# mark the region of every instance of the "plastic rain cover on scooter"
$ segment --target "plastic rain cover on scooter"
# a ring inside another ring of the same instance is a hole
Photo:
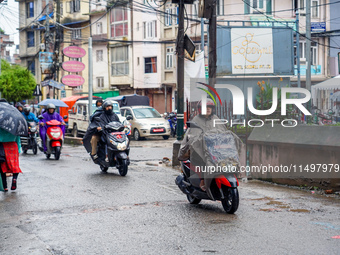
[[[192,170],[199,174],[191,173],[191,180],[196,182],[200,180],[193,180],[193,177],[197,179],[199,175],[204,178],[206,187],[210,187],[211,182],[216,176],[221,175],[235,174],[237,175],[240,164],[239,157],[241,142],[239,138],[235,134],[228,130],[217,132],[208,131],[195,137],[191,137],[190,152],[191,170]],[[208,195],[212,197],[210,190],[208,190]]]

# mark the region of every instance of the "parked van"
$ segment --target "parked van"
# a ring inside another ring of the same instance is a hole
[[[95,104],[95,100],[92,101],[92,113],[89,114],[88,109],[89,104],[89,100],[78,100],[69,111],[68,126],[69,131],[71,132],[74,137],[76,137],[80,134],[85,134],[89,124],[89,119],[92,114],[97,108]],[[126,118],[121,116],[120,109],[118,102],[114,101],[113,102],[113,110],[118,116],[121,122],[122,122],[127,119]]]

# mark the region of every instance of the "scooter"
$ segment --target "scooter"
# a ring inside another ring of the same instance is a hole
[[[128,166],[130,163],[129,157],[129,153],[130,149],[129,144],[130,143],[127,135],[130,131],[128,127],[119,122],[114,121],[107,124],[102,131],[102,138],[99,144],[98,152],[99,162],[100,167],[102,172],[107,172],[109,167],[115,167],[118,169],[120,176],[125,176],[128,171]]]
[[[28,122],[28,136],[22,136],[20,137],[22,149],[25,154],[27,153],[27,150],[32,149],[34,154],[36,155],[38,150],[37,139],[36,140],[37,134],[37,126],[36,122],[32,121],[34,122]]]
[[[45,152],[47,160],[48,159],[49,159],[52,153],[53,155],[54,153],[55,160],[59,160],[61,153],[62,146],[64,142],[64,139],[62,129],[60,128],[61,124],[62,123],[56,120],[51,120],[46,122],[47,127],[46,138],[46,143],[47,151]]]
[[[181,162],[181,166],[182,174],[177,177],[175,181],[179,188],[187,197],[190,204],[196,204],[200,203],[202,199],[217,201],[221,201],[223,207],[227,214],[232,214],[237,211],[239,203],[239,196],[238,189],[239,183],[236,174],[238,171],[238,167],[233,163],[225,161],[224,158],[230,158],[235,156],[238,161],[237,148],[233,145],[229,148],[225,144],[230,144],[234,137],[228,137],[228,134],[221,134],[219,135],[215,135],[211,140],[209,135],[203,135],[203,139],[205,140],[206,147],[211,157],[216,164],[215,167],[220,166],[221,169],[225,169],[226,171],[219,172],[217,171],[210,175],[208,179],[205,177],[205,186],[206,190],[203,190],[200,186],[201,174],[190,160]],[[187,122],[188,127],[193,127],[194,125],[199,128],[196,124]]]
[[[170,113],[169,116],[168,120],[170,125],[171,130],[171,134],[174,138],[176,136],[177,128],[177,117],[176,113]]]

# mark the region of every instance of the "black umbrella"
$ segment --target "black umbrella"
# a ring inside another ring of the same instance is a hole
[[[23,115],[16,108],[11,105],[7,103],[1,102],[0,105],[0,128],[14,135],[20,136],[24,136],[27,135],[28,127],[27,128],[27,123]]]

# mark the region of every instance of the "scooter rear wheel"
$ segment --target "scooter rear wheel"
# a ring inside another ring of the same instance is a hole
[[[239,203],[239,198],[238,189],[236,188],[223,188],[223,193],[225,197],[225,198],[221,200],[224,209],[228,214],[232,214],[237,211]]]
[[[188,194],[187,197],[188,200],[190,204],[199,204],[201,201],[201,199],[196,198]]]

